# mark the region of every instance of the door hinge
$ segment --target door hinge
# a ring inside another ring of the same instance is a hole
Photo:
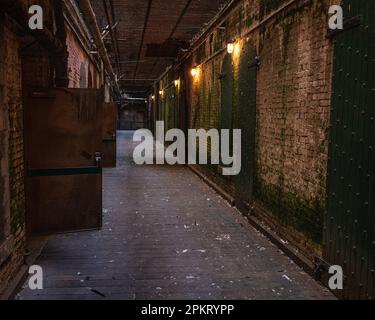
[[[256,56],[253,61],[253,63],[252,61],[249,65],[249,68],[258,67],[260,67],[260,57],[258,56]]]
[[[353,17],[345,20],[343,29],[339,29],[331,30],[333,29],[328,29],[327,36],[327,38],[331,39],[335,37],[335,36],[344,32],[360,26],[362,22],[362,16],[360,15]]]

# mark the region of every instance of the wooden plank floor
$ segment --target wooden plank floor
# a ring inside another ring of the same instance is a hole
[[[119,131],[118,148],[118,168],[104,171],[104,228],[100,231],[67,234],[50,237],[36,264],[42,266],[44,273],[44,290],[30,291],[26,284],[16,299],[211,299],[331,299],[332,295],[307,275],[267,239],[247,224],[237,211],[231,207],[187,168],[163,166],[134,166],[131,156],[134,146],[131,133]]]

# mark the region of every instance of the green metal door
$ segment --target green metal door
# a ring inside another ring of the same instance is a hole
[[[183,80],[181,80],[178,94],[179,96],[178,100],[179,108],[179,124],[178,128],[179,128],[185,132],[186,135],[187,133],[187,129],[188,125],[187,123],[188,115],[188,111],[186,101],[186,82]]]
[[[165,102],[164,106],[165,114],[165,130],[167,131],[176,127],[175,126],[174,120],[175,122],[175,87],[173,86],[168,86],[170,87],[166,88],[164,92],[165,96]]]
[[[345,30],[334,35],[334,48],[333,85],[330,142],[327,189],[327,209],[325,220],[324,258],[329,265],[340,265],[344,271],[344,290],[338,293],[344,298],[366,299],[375,297],[375,187],[374,183],[375,173],[375,159],[374,155],[375,139],[375,0],[343,0],[343,6],[346,23]],[[361,23],[356,25],[356,20]]]
[[[233,111],[233,65],[232,60],[230,55],[226,55],[223,61],[221,75],[220,77],[221,81],[221,110],[220,117],[221,129],[233,129],[233,120],[232,122],[233,116],[232,117]]]
[[[239,210],[245,213],[248,213],[253,191],[253,182],[255,163],[255,159],[254,155],[255,149],[256,106],[256,87],[257,65],[257,56],[255,47],[249,43],[245,43],[242,49],[239,63],[238,80],[238,101],[237,124],[238,129],[241,129],[242,135],[241,147],[242,157],[241,156],[242,168],[240,174],[235,178],[236,196],[236,205]]]

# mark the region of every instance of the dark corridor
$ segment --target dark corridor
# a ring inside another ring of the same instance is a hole
[[[350,299],[371,300],[375,299],[375,158],[375,0],[0,0],[0,300],[113,300],[198,300],[281,300],[308,299],[313,300]]]
[[[103,180],[103,229],[99,231],[68,234],[50,237],[36,262],[44,267],[45,280],[43,292],[31,291],[27,286],[17,295],[17,299],[128,299],[133,300],[166,299],[170,300],[277,299],[331,299],[332,295],[307,275],[265,237],[248,225],[245,219],[223,199],[187,168],[178,166],[135,166],[132,155],[135,144],[132,140],[133,132],[118,132],[118,164],[116,169],[104,169]]]

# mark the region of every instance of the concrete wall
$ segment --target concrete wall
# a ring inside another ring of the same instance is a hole
[[[206,32],[203,37],[197,39],[193,51],[182,63],[185,67],[184,72],[179,75],[186,79],[188,90],[187,99],[189,110],[189,128],[220,128],[221,95],[220,76],[227,42],[235,38],[239,46],[238,54],[232,54],[234,75],[233,92],[233,114],[235,127],[237,122],[238,96],[238,65],[242,47],[251,43],[255,44],[260,60],[257,77],[255,177],[255,205],[262,209],[259,216],[277,229],[284,238],[296,244],[308,254],[320,254],[322,239],[327,167],[328,139],[331,88],[332,42],[326,38],[328,15],[328,8],[332,1],[328,0],[314,0],[300,1],[276,13],[283,6],[290,1],[242,0],[239,4],[219,18],[218,23]],[[231,195],[235,191],[233,178],[225,178],[218,174],[218,166],[203,166],[198,169]],[[194,78],[190,74],[191,67],[199,65],[200,75]]]

